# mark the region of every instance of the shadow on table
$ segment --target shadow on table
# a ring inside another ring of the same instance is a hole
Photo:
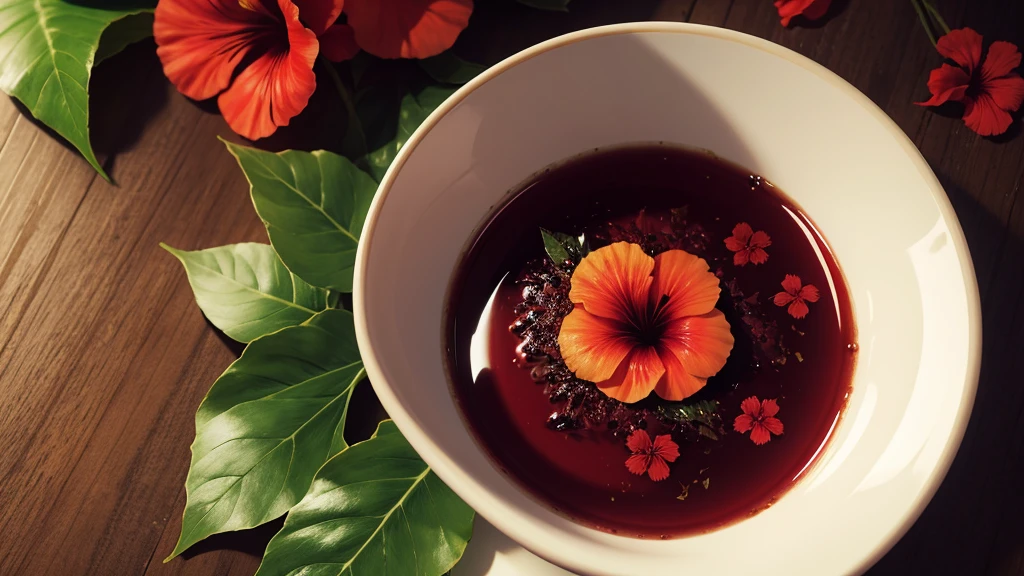
[[[972,415],[959,451],[941,487],[920,518],[895,547],[869,572],[870,576],[919,574],[971,574],[1024,575],[1024,480],[1024,379],[1024,240],[1019,231],[996,218],[965,191],[939,175],[962,223],[974,261],[982,299],[983,341],[981,377]]]

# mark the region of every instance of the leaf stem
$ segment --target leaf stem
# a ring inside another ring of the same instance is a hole
[[[922,25],[932,44],[932,45],[937,47],[937,41],[932,30],[926,14],[922,6],[923,0],[911,0],[912,5],[917,13]]]
[[[921,0],[924,7],[933,19],[938,24],[945,34],[949,34],[951,30],[937,9],[933,6],[929,0]]]
[[[356,110],[354,100],[351,93],[342,81],[337,71],[331,62],[322,56],[317,59],[319,59],[323,65],[332,81],[346,111],[348,124],[346,138],[348,133],[354,131],[359,149],[355,154],[355,159],[363,156],[369,151],[366,136]],[[347,154],[352,151],[346,150]]]

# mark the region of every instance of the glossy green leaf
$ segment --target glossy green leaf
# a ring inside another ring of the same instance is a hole
[[[163,244],[160,245],[179,259],[184,266],[199,307],[211,322],[234,340],[246,342],[281,329],[299,324],[328,307],[328,290],[309,285],[286,268],[271,246],[263,244],[244,243],[196,251],[181,251]]]
[[[103,33],[96,53],[94,66],[125,49],[127,46],[152,36],[153,32],[154,14],[147,12],[127,16],[112,23]]]
[[[269,543],[257,576],[280,576],[301,574],[305,576],[438,576],[451,569],[461,557],[472,532],[473,511],[436,477],[390,421],[383,421],[372,439],[355,445],[328,461],[317,474],[308,494],[290,512],[282,529]]]
[[[168,560],[211,534],[254,527],[284,514],[305,495],[317,470],[330,458],[347,447],[343,435],[346,413],[354,386],[365,376],[355,337],[352,314],[341,310],[325,310],[305,323],[254,340],[214,384],[196,414],[196,437],[192,445],[192,459],[186,483],[187,500],[179,540]]]
[[[568,12],[568,5],[571,0],[519,0],[519,2],[525,5],[542,10]]]
[[[414,94],[408,94],[403,97],[400,108],[396,134],[394,138],[368,154],[367,159],[372,175],[377,181],[381,180],[402,147],[408,140],[411,135],[428,116],[456,90],[452,87],[428,86]]]
[[[251,186],[251,194],[257,212],[266,226],[271,243],[287,268],[310,284],[345,292],[351,292],[353,270],[358,239],[377,185],[373,179],[342,156],[326,151],[305,152],[295,151],[272,153],[226,142],[229,151],[236,157]]]
[[[545,229],[541,228],[541,234],[545,251],[554,264],[561,266],[567,261],[572,262],[574,267],[578,263],[584,254],[584,249],[582,236],[578,238],[567,234],[549,231]]]
[[[37,119],[53,129],[77,148],[94,168],[106,177],[90,144],[89,129],[88,85],[95,57],[102,33],[112,23],[127,16],[152,11],[152,1],[103,3],[109,8],[99,8],[62,0],[0,0],[0,90],[20,100]]]
[[[417,61],[422,69],[432,78],[438,82],[450,84],[465,84],[488,68],[483,65],[466,61],[459,57],[449,50],[436,56]]]

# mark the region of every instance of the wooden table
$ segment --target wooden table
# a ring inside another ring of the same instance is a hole
[[[246,575],[255,572],[262,548],[279,525],[210,538],[179,559],[162,565],[178,534],[195,409],[210,385],[239,352],[239,347],[214,331],[197,309],[180,264],[157,247],[160,240],[189,250],[242,241],[266,241],[242,174],[215,135],[231,135],[215,109],[185,100],[166,82],[148,41],[98,68],[93,83],[92,126],[96,147],[117,184],[106,183],[77,155],[5,99],[0,100],[0,395],[0,574],[135,574]],[[461,53],[488,64],[541,40],[574,29],[620,21],[654,19],[681,20],[736,29],[783,44],[833,69],[879,104],[917,144],[944,185],[966,232],[980,284],[984,315],[984,362],[975,408],[962,447],[941,489],[913,528],[870,574],[1024,574],[1024,567],[1024,259],[1024,155],[1020,123],[1005,137],[984,140],[966,128],[953,110],[930,111],[912,104],[927,98],[927,73],[940,63],[907,0],[838,0],[828,20],[783,30],[770,0],[574,0],[570,14],[540,13],[506,0],[479,0],[474,22],[456,46]],[[987,36],[1024,45],[1024,3],[1019,0],[943,0],[936,2],[952,26],[971,26]],[[268,145],[310,148],[332,145],[330,132],[300,139],[303,129],[318,123],[316,97],[310,112]]]

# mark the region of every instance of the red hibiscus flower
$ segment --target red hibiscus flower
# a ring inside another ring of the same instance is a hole
[[[218,96],[218,106],[232,130],[252,140],[270,135],[280,126],[284,126],[305,107],[317,84],[312,68],[318,54],[335,61],[351,58],[361,47],[378,56],[424,58],[449,48],[466,25],[473,6],[471,0],[264,0],[161,0],[156,7],[154,29],[157,51],[167,77],[185,95],[198,101]],[[349,23],[336,23],[344,8]]]
[[[749,224],[745,222],[736,225],[733,230],[733,235],[724,241],[727,249],[735,253],[733,257],[734,265],[739,266],[745,265],[749,262],[758,265],[765,263],[768,259],[768,255],[764,248],[771,246],[771,240],[768,234],[763,231],[754,232]]]
[[[660,481],[669,477],[668,463],[674,462],[679,456],[678,445],[672,440],[670,435],[659,435],[652,441],[648,433],[644,430],[637,430],[631,434],[627,440],[627,446],[633,454],[626,460],[626,466],[631,473],[638,475],[642,475],[646,472],[653,481]]]
[[[788,26],[793,18],[801,15],[810,20],[815,20],[824,16],[831,4],[831,0],[776,0],[774,4],[778,11],[783,26]]]
[[[767,399],[760,402],[755,395],[742,401],[740,407],[743,413],[735,418],[734,425],[734,430],[742,434],[750,430],[750,438],[757,445],[762,445],[770,441],[772,435],[783,435],[784,427],[781,421],[774,416],[780,411],[776,399]]]
[[[777,293],[774,297],[774,303],[778,306],[788,306],[788,313],[795,318],[799,319],[805,317],[809,311],[807,304],[817,302],[820,296],[819,291],[814,285],[803,285],[799,276],[787,274],[781,284],[785,291]]]
[[[1024,78],[1012,71],[1021,64],[1022,55],[1013,43],[999,41],[991,43],[984,61],[982,57],[983,37],[969,27],[951,31],[938,40],[937,49],[941,55],[957,63],[959,67],[945,64],[931,72],[928,84],[932,99],[917,104],[924,106],[938,106],[949,101],[962,102],[965,107],[963,119],[968,127],[982,136],[992,136],[1004,133],[1012,123],[1011,111],[1019,109],[1024,99]]]
[[[594,383],[605,394],[622,402],[631,403],[641,400],[653,392],[666,400],[680,400],[697,392],[725,365],[734,343],[729,324],[722,312],[714,308],[720,293],[719,281],[703,259],[682,250],[669,250],[651,258],[637,244],[618,242],[589,253],[573,271],[569,296],[575,307],[563,320],[558,337],[559,350],[567,366],[580,378]]]

